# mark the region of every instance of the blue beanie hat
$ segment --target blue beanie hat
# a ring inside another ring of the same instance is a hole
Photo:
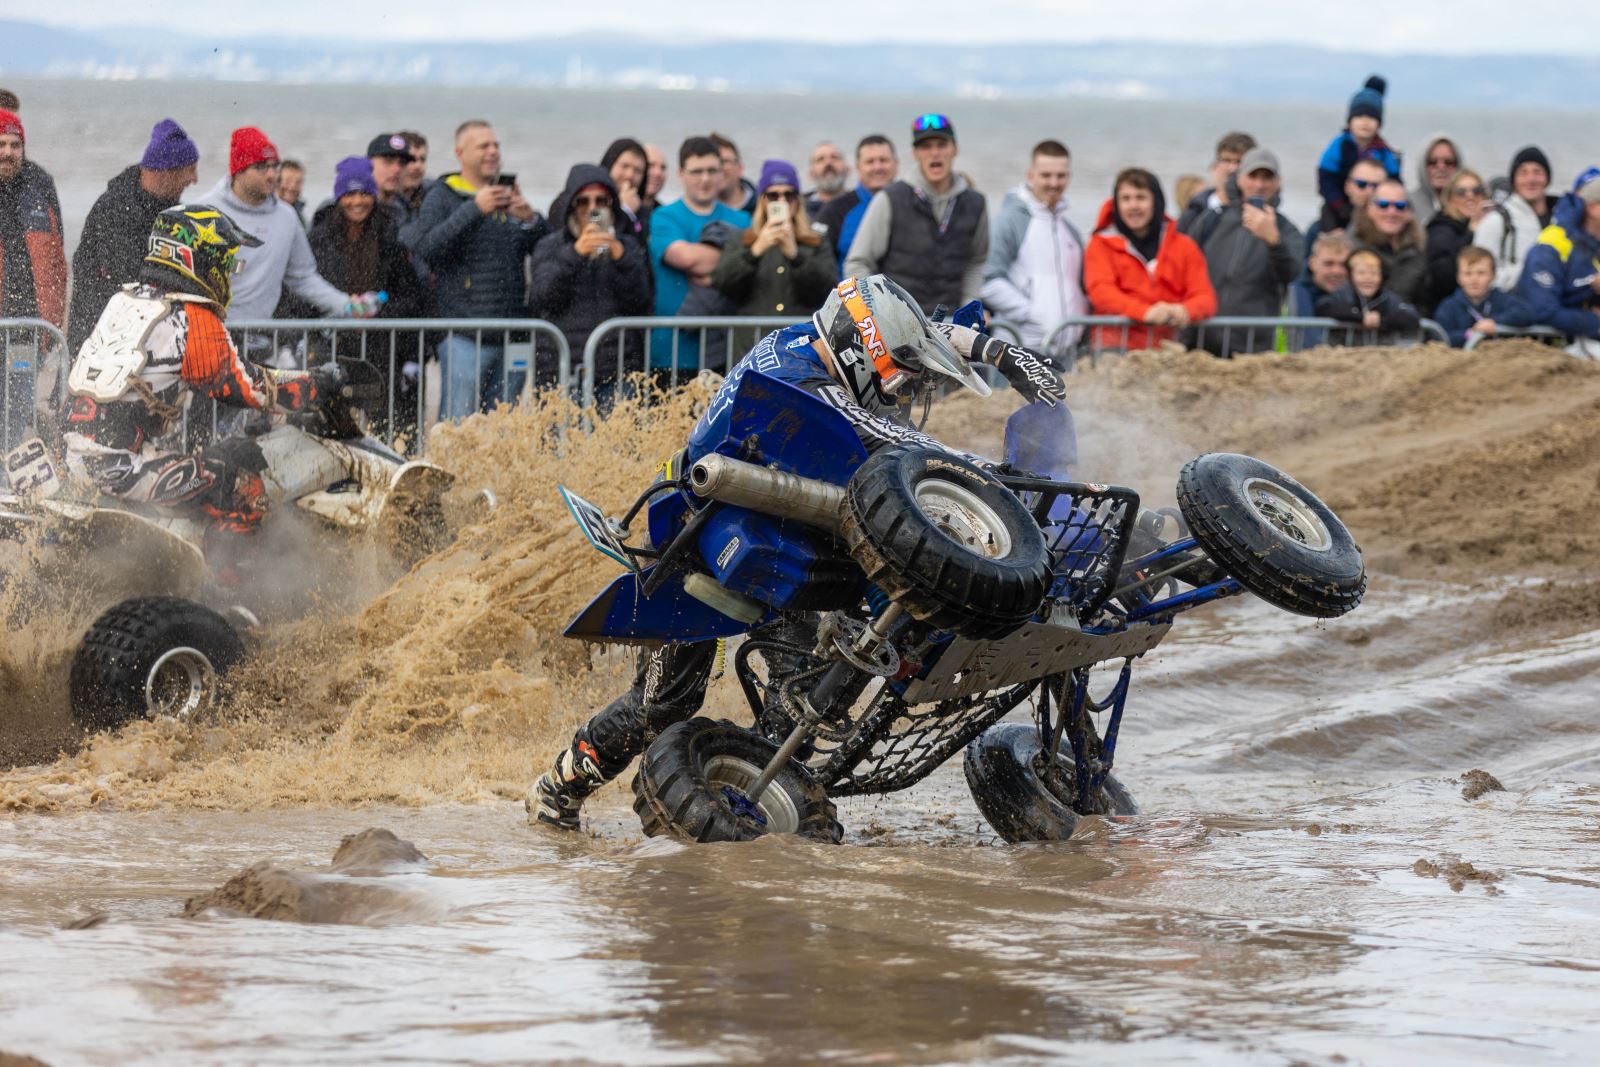
[[[198,149],[195,143],[175,120],[166,117],[153,127],[151,139],[140,162],[141,169],[159,171],[177,170],[197,164],[199,156]]]
[[[365,157],[352,156],[342,159],[336,166],[336,174],[333,192],[333,199],[337,200],[350,193],[363,192],[376,197],[378,190],[374,179],[370,160]]]
[[[787,185],[799,190],[800,183],[796,169],[786,161],[775,159],[770,159],[763,162],[758,183],[758,192],[764,192],[773,185]]]
[[[1383,123],[1384,94],[1386,90],[1386,81],[1382,76],[1374,74],[1367,79],[1362,89],[1355,93],[1350,100],[1347,119],[1363,116],[1372,117]]]

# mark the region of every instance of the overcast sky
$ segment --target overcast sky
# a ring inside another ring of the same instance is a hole
[[[669,37],[757,37],[771,34],[772,12],[787,10],[795,15],[784,36],[837,42],[915,39],[1086,42],[1101,39],[1140,39],[1218,43],[1286,42],[1353,51],[1594,55],[1600,48],[1600,8],[1570,0],[1519,5],[1503,0],[1338,0],[1329,5],[1306,0],[1134,0],[871,0],[862,6],[833,2],[799,5],[609,0],[596,4],[475,0],[398,4],[391,0],[260,0],[250,5],[220,4],[198,7],[143,0],[53,0],[49,3],[0,0],[0,14],[10,18],[87,29],[137,25],[195,35],[228,37],[252,34],[406,40],[512,39],[602,31]],[[739,23],[690,30],[688,11],[740,16]]]

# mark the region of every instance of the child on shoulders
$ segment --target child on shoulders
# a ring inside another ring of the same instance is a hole
[[[1352,95],[1347,114],[1347,125],[1328,145],[1320,160],[1318,170],[1318,188],[1326,209],[1341,217],[1349,217],[1345,185],[1351,169],[1358,160],[1371,159],[1382,165],[1389,177],[1399,179],[1401,169],[1400,155],[1388,146],[1380,135],[1386,86],[1385,78],[1375,74],[1367,79],[1362,89]]]

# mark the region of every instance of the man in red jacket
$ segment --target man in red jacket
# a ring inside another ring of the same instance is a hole
[[[16,113],[0,108],[0,318],[43,319],[59,327],[64,324],[67,287],[67,271],[57,193],[51,176],[25,156],[25,130]],[[0,451],[4,451],[31,434],[34,389],[40,362],[49,347],[48,336],[40,336],[40,330],[9,330],[4,347],[10,366],[0,365],[0,379],[6,379],[0,398]]]
[[[1095,340],[1097,348],[1151,348],[1192,324],[1216,314],[1217,302],[1203,254],[1193,240],[1179,232],[1174,221],[1164,214],[1164,198],[1155,175],[1141,168],[1128,168],[1117,175],[1112,198],[1103,205],[1085,257],[1085,286],[1094,314],[1124,316],[1148,328],[1098,327]]]

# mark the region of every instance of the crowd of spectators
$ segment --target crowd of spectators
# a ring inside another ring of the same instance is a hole
[[[1539,323],[1576,338],[1600,338],[1594,258],[1600,247],[1600,181],[1592,170],[1557,197],[1548,157],[1535,145],[1517,151],[1504,175],[1466,167],[1456,138],[1432,136],[1414,162],[1414,187],[1404,185],[1401,153],[1383,139],[1386,82],[1375,74],[1349,100],[1345,121],[1318,160],[1315,177],[1322,208],[1304,229],[1281,211],[1285,177],[1276,151],[1241,130],[1222,135],[1207,173],[1181,176],[1169,205],[1158,177],[1140,166],[1119,171],[1087,237],[1066,218],[1073,157],[1062,139],[1041,139],[994,210],[959,167],[960,143],[949,117],[929,112],[911,121],[906,166],[888,133],[861,136],[851,157],[834,141],[819,142],[801,168],[780,158],[747,165],[735,141],[719,132],[690,137],[677,147],[678,200],[660,201],[670,161],[661,147],[625,136],[612,141],[593,163],[576,163],[548,211],[534,206],[502,164],[501,145],[490,122],[469,119],[454,132],[455,169],[430,179],[428,140],[412,130],[384,131],[336,167],[331,186],[280,154],[265,130],[241,126],[227,145],[228,175],[208,190],[194,191],[201,148],[173,118],[158,121],[140,158],[113,176],[89,212],[69,273],[54,182],[28,157],[19,100],[0,89],[0,318],[41,318],[64,327],[71,347],[82,345],[112,293],[137,275],[152,218],[183,199],[218,207],[263,244],[241,251],[230,316],[237,320],[354,316],[456,320],[550,320],[576,355],[601,321],[630,314],[795,317],[818,305],[841,276],[884,272],[898,279],[929,312],[980,298],[1029,345],[1064,354],[1086,341],[1120,349],[1180,341],[1225,357],[1262,348],[1263,337],[1196,329],[1212,316],[1324,316],[1348,323],[1366,339],[1414,335],[1421,318],[1436,317],[1454,343]],[[442,416],[460,417],[518,393],[525,360],[513,363],[509,331],[441,327],[405,343],[398,393],[413,392],[416,371],[429,356],[440,362]],[[729,339],[658,329],[653,336],[612,336],[597,365],[602,389],[628,368],[677,375],[727,360]],[[553,383],[554,347],[535,337],[537,385]],[[1084,331],[1063,321],[1090,315],[1123,316],[1129,324]]]

